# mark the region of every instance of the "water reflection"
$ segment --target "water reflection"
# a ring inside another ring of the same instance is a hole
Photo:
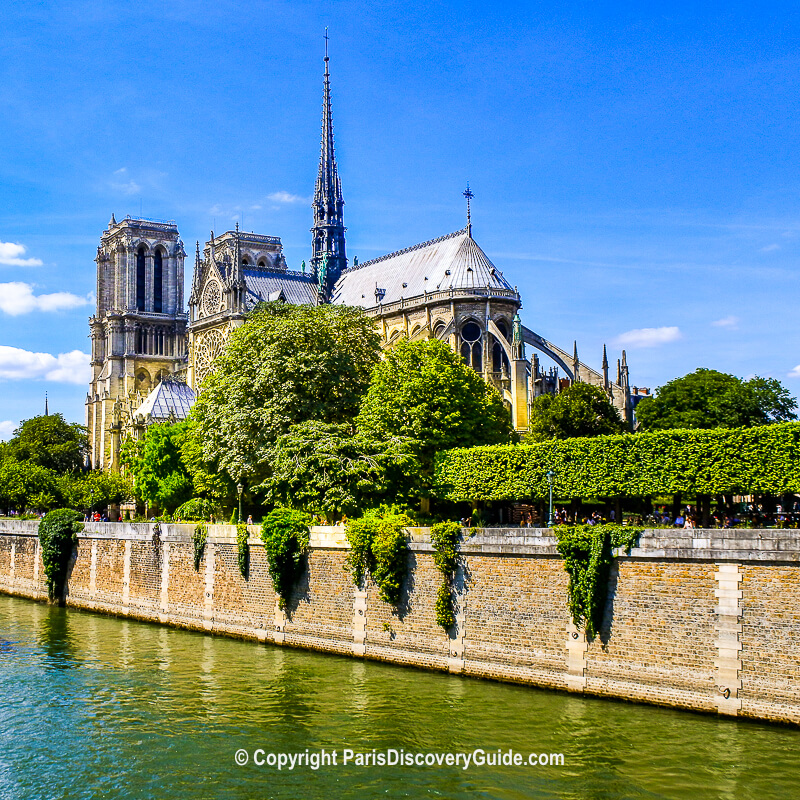
[[[66,609],[55,605],[42,606],[47,609],[47,613],[40,618],[38,628],[38,643],[46,659],[45,666],[50,669],[70,669],[76,666],[79,652],[71,635],[69,617]]]
[[[618,800],[637,798],[680,800],[788,800],[800,783],[800,731],[554,693],[211,636],[40,605],[0,596],[0,641],[20,643],[0,646],[0,730],[6,732],[0,752],[0,797],[19,800],[35,797],[109,796],[175,798],[305,798],[439,797],[451,800],[540,798]],[[340,768],[317,771],[237,767],[232,758],[238,748],[270,752],[303,751],[307,748],[457,752],[478,748],[565,754],[562,768]]]

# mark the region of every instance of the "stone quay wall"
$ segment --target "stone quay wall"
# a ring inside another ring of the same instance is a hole
[[[550,531],[542,529],[487,529],[463,542],[457,579],[456,625],[448,634],[436,625],[434,605],[441,577],[434,566],[427,529],[409,529],[409,579],[399,611],[381,601],[374,583],[358,591],[345,568],[347,545],[342,528],[312,528],[308,566],[285,611],[280,609],[270,580],[259,527],[250,527],[250,566],[247,580],[239,572],[234,526],[210,526],[200,569],[194,570],[192,526],[162,524],[156,537],[153,524],[87,523],[76,546],[65,591],[66,605],[171,625],[263,641],[548,688],[741,717],[800,724],[800,530],[647,530],[629,555],[620,555],[612,568],[604,625],[591,642],[572,624],[567,609],[568,578]],[[0,521],[0,592],[41,600],[47,599],[36,523]]]

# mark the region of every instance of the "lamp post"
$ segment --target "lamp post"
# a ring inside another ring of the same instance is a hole
[[[240,481],[237,485],[238,499],[238,523],[241,524],[242,520],[242,498],[243,486]]]
[[[552,470],[548,470],[546,474],[548,480],[549,486],[549,510],[548,527],[551,528],[553,527],[553,478],[554,474]]]

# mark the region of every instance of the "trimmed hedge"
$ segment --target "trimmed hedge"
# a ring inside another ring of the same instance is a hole
[[[711,495],[721,493],[753,493],[776,494],[800,492],[800,421],[751,428],[702,430],[672,430],[648,433],[556,440],[528,445],[504,445],[454,449],[439,454],[435,462],[434,493],[439,498],[453,500],[511,500],[548,497],[547,471],[552,468],[554,496],[561,498],[647,496],[685,492]]]

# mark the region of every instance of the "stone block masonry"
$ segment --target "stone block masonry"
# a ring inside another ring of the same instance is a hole
[[[571,623],[567,609],[568,577],[549,531],[537,529],[488,529],[464,541],[456,577],[456,625],[447,633],[435,624],[435,600],[441,577],[434,565],[427,528],[409,530],[409,577],[399,609],[382,602],[372,581],[357,589],[345,567],[348,546],[342,528],[313,528],[307,567],[285,611],[280,609],[269,576],[259,528],[251,527],[248,578],[239,573],[235,527],[211,525],[199,570],[194,570],[193,525],[145,524],[88,523],[79,538],[70,567],[64,599],[69,606],[221,634],[547,688],[714,713],[800,725],[800,533],[788,530],[647,530],[629,555],[620,554],[612,569],[603,626],[592,641]],[[48,597],[35,522],[0,521],[0,591],[41,601]]]

